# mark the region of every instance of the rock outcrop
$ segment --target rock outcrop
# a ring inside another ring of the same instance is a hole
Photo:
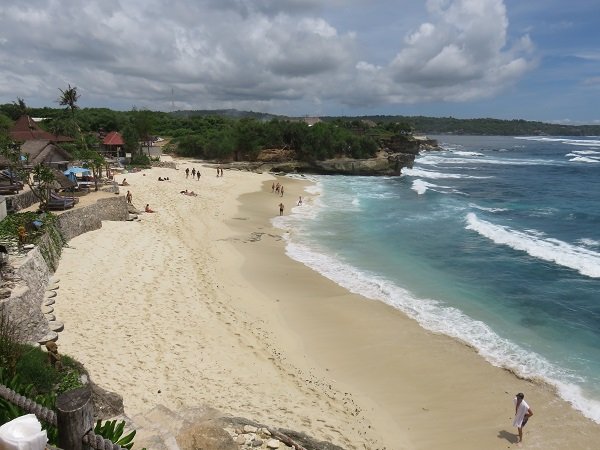
[[[262,172],[351,175],[360,176],[399,176],[403,167],[412,167],[415,158],[421,150],[438,150],[437,141],[429,139],[410,139],[401,135],[387,140],[382,143],[382,149],[375,157],[363,159],[344,157],[314,161],[296,161],[294,152],[282,149],[268,149],[261,152],[256,161],[248,162],[234,162],[218,165],[224,168]]]

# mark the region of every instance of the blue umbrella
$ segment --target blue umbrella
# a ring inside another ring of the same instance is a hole
[[[72,167],[64,171],[64,175],[70,176],[68,175],[72,174],[74,175],[79,174],[91,174],[91,172],[89,169],[80,167]]]

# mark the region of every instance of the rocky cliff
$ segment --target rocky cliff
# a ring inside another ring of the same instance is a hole
[[[436,140],[426,139],[417,140],[404,138],[394,138],[383,142],[382,149],[374,158],[359,159],[346,157],[315,161],[298,161],[294,159],[294,153],[288,150],[270,149],[262,151],[256,162],[234,162],[220,165],[227,168],[260,172],[299,173],[322,174],[334,174],[364,176],[399,176],[403,167],[412,167],[415,158],[421,150],[434,150],[439,148]]]

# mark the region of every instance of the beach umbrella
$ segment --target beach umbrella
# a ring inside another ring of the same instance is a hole
[[[63,172],[65,176],[69,176],[71,174],[75,175],[80,174],[82,174],[91,175],[91,171],[89,169],[81,167],[71,167],[69,168]]]

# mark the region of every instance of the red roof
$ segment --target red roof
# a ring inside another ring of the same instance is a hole
[[[47,140],[55,142],[64,142],[73,141],[73,139],[69,137],[60,135],[56,136],[51,133],[41,129],[28,115],[22,115],[15,123],[9,131],[9,135],[12,140],[19,142],[24,142],[30,140]]]
[[[103,145],[114,146],[123,146],[124,142],[122,137],[119,132],[114,131],[109,133],[108,133],[104,139],[103,140]]]

